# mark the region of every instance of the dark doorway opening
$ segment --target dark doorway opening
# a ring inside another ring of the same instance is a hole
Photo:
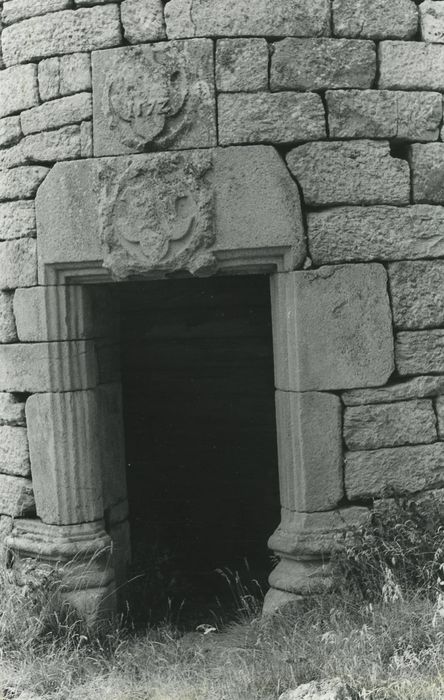
[[[177,621],[208,621],[208,611],[227,609],[235,602],[236,572],[247,588],[256,587],[255,580],[264,588],[272,564],[266,543],[279,521],[279,503],[270,296],[267,276],[195,278],[118,285],[121,310],[121,358],[128,486],[133,557],[133,590],[137,592],[136,605],[151,620],[173,614]]]

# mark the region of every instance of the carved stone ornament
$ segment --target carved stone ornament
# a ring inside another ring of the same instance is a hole
[[[207,147],[215,145],[215,104],[211,45],[205,40],[198,40],[194,42],[168,42],[97,52],[93,62],[95,155],[105,155],[171,148]]]
[[[100,193],[100,219],[104,266],[118,280],[134,277],[143,277],[156,272],[168,272],[187,270],[193,274],[204,274],[213,270],[215,263],[211,248],[215,240],[213,214],[212,153],[208,151],[156,154],[128,158],[126,170],[116,169],[111,161],[101,163],[99,171]]]

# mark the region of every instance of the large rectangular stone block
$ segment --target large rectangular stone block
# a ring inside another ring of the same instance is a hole
[[[7,0],[3,3],[2,20],[2,24],[6,26],[34,16],[43,15],[52,12],[67,9],[70,5],[70,0]]]
[[[330,5],[328,0],[280,0],[279,4],[271,0],[255,0],[254,5],[248,0],[170,0],[165,7],[165,14],[168,39],[201,36],[297,36],[320,36],[329,34],[330,14]]]
[[[333,0],[333,25],[334,35],[342,37],[370,38],[379,40],[391,38],[410,39],[416,34],[418,22],[418,11],[414,0]]]
[[[90,51],[115,46],[121,43],[121,35],[119,9],[115,3],[107,6],[100,6],[75,10],[65,10],[27,19],[4,29],[2,35],[3,58],[7,66],[19,63],[24,63],[56,54],[65,54],[83,51]]]
[[[344,416],[344,439],[347,446],[350,450],[372,450],[384,447],[392,447],[437,442],[436,419],[432,401],[423,399],[414,401],[404,401],[393,404],[382,404],[361,406],[346,408]]]
[[[444,238],[440,232],[444,229],[444,208],[430,205],[417,205],[400,208],[393,206],[361,207],[337,207],[308,214],[308,235],[311,256],[316,265],[353,261],[380,260],[402,260],[406,258],[431,258],[444,256]]]
[[[26,428],[22,427],[0,426],[0,473],[18,476],[30,476],[30,467],[28,441]]]
[[[429,445],[398,447],[367,451],[351,452],[346,455],[345,480],[346,496],[351,500],[378,497],[392,493],[404,494],[409,493],[414,493],[427,489],[431,489],[441,485],[444,478],[444,443],[435,443]]]
[[[342,412],[339,398],[333,395],[314,392],[300,393],[276,391],[277,426],[281,503],[282,507],[291,510],[303,512],[324,511],[335,507],[343,497],[343,466],[341,425],[342,421]]]
[[[2,148],[16,144],[20,139],[22,135],[20,121],[20,117],[18,116],[5,117],[0,120],[0,147]]]
[[[396,366],[400,375],[409,375],[435,373],[444,373],[444,330],[436,329],[431,330],[417,331],[406,331],[397,333],[396,337],[395,354]]]
[[[424,41],[436,43],[444,43],[444,2],[441,0],[424,0],[419,6],[421,34]]]
[[[41,343],[31,343],[0,345],[0,391],[28,393],[55,391],[67,391],[94,387],[97,382],[97,370],[93,344],[87,341],[73,341],[71,342]]]
[[[384,387],[372,389],[354,390],[347,391],[342,393],[341,398],[343,402],[346,406],[352,406],[368,404],[377,404],[423,398],[434,397],[444,394],[444,377],[436,376],[420,376]]]
[[[36,394],[30,397],[26,404],[26,413],[30,455],[37,514],[47,524],[70,524],[100,520],[103,516],[102,485],[102,476],[100,468],[100,448],[98,442],[97,408],[94,390],[74,392]]]
[[[35,209],[34,202],[25,200],[19,201],[0,203],[0,241],[28,237],[34,237],[36,234],[36,228]]]
[[[216,85],[218,90],[224,92],[251,92],[268,89],[269,47],[264,38],[237,38],[233,39],[222,39],[216,42]]]
[[[18,395],[5,392],[0,392],[0,426],[4,425],[15,426],[25,426],[25,404],[23,399]]]
[[[438,204],[444,203],[444,143],[434,143],[432,144],[415,144],[410,147],[410,161],[412,172],[412,180],[413,198],[415,202],[424,202]]]
[[[413,92],[378,90],[336,90],[326,92],[330,138],[381,138],[411,141],[433,141],[438,139],[443,112],[442,95],[436,92]]]
[[[37,266],[36,243],[34,239],[24,238],[0,243],[0,289],[13,289],[19,287],[26,287],[35,285],[37,282]]]
[[[22,130],[25,135],[56,128],[70,124],[79,123],[85,120],[92,118],[92,98],[90,93],[86,92],[76,94],[51,101],[44,104],[21,113],[20,117],[21,121]]]
[[[14,342],[17,338],[15,322],[12,303],[13,301],[11,292],[0,292],[0,343],[7,343]]]
[[[432,261],[405,261],[389,265],[389,275],[394,321],[398,329],[411,330],[432,328],[444,325],[444,260],[436,260]]]
[[[121,19],[123,27],[124,36],[127,41],[132,44],[136,44],[149,41],[156,41],[166,38],[163,10],[164,6],[161,0],[124,0],[121,4]]]
[[[148,147],[152,150],[206,148],[216,145],[216,107],[214,89],[214,48],[211,40],[200,39],[149,44],[138,47],[124,47],[110,51],[94,52],[92,60],[94,107],[94,155],[115,155],[141,151]]]
[[[441,91],[444,80],[444,46],[436,44],[426,44],[421,42],[385,41],[380,44],[379,50],[380,68],[379,88],[383,89],[428,90],[434,90]]]
[[[0,118],[34,106],[39,103],[39,97],[37,85],[37,67],[32,64],[24,66],[16,66],[0,71]]]
[[[29,479],[10,475],[0,474],[0,514],[18,518],[34,512],[35,506],[32,484]]]
[[[325,267],[318,270],[281,274],[272,277],[272,302],[276,385],[278,389],[296,391],[328,390],[381,385],[385,384],[394,369],[392,323],[387,287],[387,275],[382,265],[348,265]]]
[[[249,143],[284,143],[321,139],[326,137],[325,112],[320,96],[313,94],[300,94],[289,92],[274,94],[261,92],[253,93],[220,94],[218,98],[218,110],[219,142],[223,145]]]
[[[321,142],[305,144],[290,151],[287,156],[288,166],[302,188],[306,204],[317,206],[348,204],[410,204],[410,174],[408,165],[405,161],[392,157],[387,142],[363,141],[350,142]]]
[[[375,46],[372,41],[363,41],[344,39],[299,39],[290,37],[274,44],[271,62],[270,82],[271,90],[313,90],[347,88],[371,88],[376,72],[376,55]]]
[[[40,166],[25,166],[6,171],[0,172],[0,202],[4,201],[20,199],[25,199],[33,197],[49,171],[48,167]]]

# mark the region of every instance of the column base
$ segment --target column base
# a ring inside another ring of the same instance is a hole
[[[12,533],[5,541],[12,555],[12,566],[15,582],[20,586],[31,586],[40,587],[46,584],[53,588],[61,604],[70,606],[90,625],[94,625],[103,620],[112,616],[116,609],[115,578],[113,564],[111,539],[104,529],[104,523],[100,521],[76,525],[47,525],[38,520],[24,520],[15,521]]]

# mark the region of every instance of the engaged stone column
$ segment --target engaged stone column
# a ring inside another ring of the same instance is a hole
[[[384,385],[393,371],[393,348],[392,325],[385,270],[380,264],[369,265],[343,265],[324,267],[318,270],[275,274],[271,281],[275,362],[277,431],[282,516],[281,523],[269,541],[269,546],[282,559],[270,576],[271,591],[267,595],[264,611],[270,611],[297,596],[323,592],[330,584],[328,560],[347,528],[361,523],[368,513],[365,508],[345,507],[341,401],[335,391],[346,388]]]

